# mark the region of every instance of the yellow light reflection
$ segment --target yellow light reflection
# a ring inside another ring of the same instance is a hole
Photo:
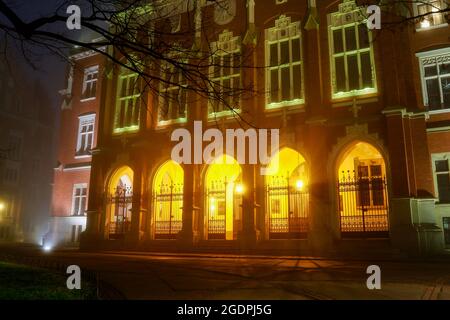
[[[133,172],[131,168],[127,166],[126,166],[119,168],[110,179],[109,188],[108,188],[111,195],[114,195],[116,191],[117,186],[118,186],[120,181],[128,186],[132,187],[133,176]]]
[[[217,191],[224,190],[224,199],[210,198],[206,204],[208,209],[208,218],[219,219],[225,219],[226,240],[233,240],[234,238],[233,225],[236,213],[234,212],[235,206],[235,194],[238,194],[244,191],[244,187],[238,183],[242,172],[239,163],[234,158],[227,155],[222,155],[213,160],[207,170],[206,175],[206,188]]]
[[[243,194],[244,192],[244,186],[241,184],[237,184],[235,188],[235,192],[238,194]]]

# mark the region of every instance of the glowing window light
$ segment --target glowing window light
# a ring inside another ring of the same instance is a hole
[[[427,19],[426,19],[422,21],[421,24],[421,28],[429,28],[430,26],[430,21]]]
[[[5,204],[2,202],[0,202],[0,211],[4,210],[5,208]]]
[[[215,198],[211,198],[210,201],[210,210],[212,215],[214,215],[215,209],[216,211]]]

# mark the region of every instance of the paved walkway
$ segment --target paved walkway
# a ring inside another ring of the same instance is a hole
[[[283,257],[195,254],[152,254],[132,252],[108,252],[88,253],[71,250],[47,252],[31,247],[0,247],[0,254],[6,253],[42,259],[54,260],[66,265],[77,264],[84,270],[89,270],[98,274],[100,278],[118,289],[129,299],[441,299],[450,300],[450,261],[423,262],[419,261],[377,261],[335,260],[306,257]],[[366,284],[367,276],[366,271],[368,265],[378,264],[381,269],[382,290],[368,290]]]

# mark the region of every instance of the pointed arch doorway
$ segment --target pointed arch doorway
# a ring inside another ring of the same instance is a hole
[[[242,194],[245,188],[242,184],[242,169],[238,162],[233,158],[227,155],[222,155],[213,160],[209,166],[205,176],[206,198],[205,204],[206,218],[205,220],[207,240],[233,240],[237,239],[237,235],[242,229]]]
[[[338,162],[338,180],[337,184],[338,200],[338,209],[341,235],[343,238],[366,237],[387,238],[389,235],[389,213],[388,186],[386,178],[386,166],[385,161],[382,155],[375,147],[368,143],[364,142],[355,142],[342,152]]]
[[[269,233],[269,239],[299,239],[307,237],[309,226],[309,196],[307,166],[306,161],[302,155],[296,151],[290,148],[283,148],[272,159],[268,166],[269,174],[265,176],[266,198],[266,217]]]
[[[133,194],[132,186],[133,184],[133,172],[131,168],[125,166],[117,170],[111,178],[108,187],[107,206],[109,239],[121,239],[130,231],[131,227],[132,202]]]
[[[169,160],[159,167],[155,176],[153,186],[153,216],[154,218],[153,231],[155,239],[175,239],[182,228],[183,187],[184,183],[184,172],[181,166],[177,163],[171,160]]]

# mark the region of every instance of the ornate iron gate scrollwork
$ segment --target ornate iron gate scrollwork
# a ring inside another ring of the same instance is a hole
[[[131,186],[118,186],[114,195],[107,196],[107,201],[109,209],[109,215],[110,219],[109,226],[109,239],[119,239],[123,238],[125,234],[129,232],[131,228],[131,213],[133,197],[132,190]]]
[[[154,229],[155,239],[175,239],[182,228],[182,217],[183,195],[183,184],[175,184],[167,184],[160,185],[158,189],[159,191],[154,194],[155,220]]]
[[[370,177],[353,174],[347,172],[338,182],[340,225],[341,233],[343,237],[361,236],[366,237],[388,237],[389,227],[388,218],[389,212],[387,192],[387,185],[385,177],[379,176],[370,176]]]
[[[206,200],[208,211],[207,231],[209,240],[223,240],[227,239],[227,214],[227,206],[230,205],[226,202],[231,199],[232,203],[232,207],[228,208],[228,210],[232,210],[233,216],[233,239],[237,239],[237,235],[242,229],[242,195],[234,192],[227,189],[228,183],[226,179],[224,180],[212,181],[209,186],[206,192]],[[234,193],[227,197],[227,191]],[[234,185],[239,184],[235,180]]]
[[[270,184],[266,187],[269,230],[269,237],[272,239],[297,239],[306,238],[309,230],[309,190],[304,186],[298,188],[290,186],[289,179],[281,176],[272,178]]]

